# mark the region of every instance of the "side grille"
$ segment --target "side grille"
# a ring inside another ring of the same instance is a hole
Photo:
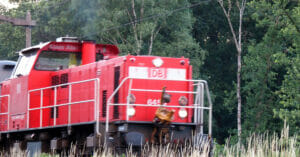
[[[58,75],[52,76],[51,81],[52,86],[58,85],[61,84],[65,84],[69,82],[68,79],[68,73],[64,73],[66,74],[61,74],[60,78]],[[63,86],[60,87],[62,88],[66,88],[69,86],[65,85]]]
[[[103,90],[102,95],[102,117],[106,117],[106,113],[107,103],[107,90]]]
[[[63,84],[68,83],[68,74],[66,73],[64,74],[62,74],[60,80],[60,84]],[[67,85],[63,85],[65,86],[61,86],[61,88],[67,88]]]
[[[51,82],[52,86],[60,84],[59,83],[59,76],[57,75],[53,76],[52,75]]]

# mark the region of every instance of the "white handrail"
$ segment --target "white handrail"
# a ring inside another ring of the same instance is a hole
[[[144,78],[137,78],[125,77],[121,82],[117,88],[116,88],[107,101],[106,114],[107,114],[106,119],[105,129],[107,134],[109,131],[109,121],[110,117],[109,110],[110,106],[126,106],[127,110],[129,106],[129,105],[134,106],[153,107],[160,107],[160,105],[137,104],[130,104],[128,100],[127,99],[127,103],[121,104],[123,103],[115,104],[111,103],[111,100],[127,80],[130,79],[130,83],[129,88],[128,97],[131,91],[135,91],[142,92],[140,91],[149,92],[162,92],[162,90],[158,90],[140,89],[131,89],[132,85],[132,81],[133,79],[142,80],[151,80],[168,81],[172,81],[193,82],[197,82],[197,84],[202,84],[203,88],[207,89],[206,90],[209,107],[204,107],[204,100],[199,101],[200,105],[196,104],[194,104],[191,106],[172,106],[168,105],[163,107],[182,108],[202,109],[200,113],[203,113],[203,109],[208,110],[209,110],[208,128],[209,132],[209,136],[211,136],[212,132],[212,103],[210,97],[210,95],[207,82],[204,80],[174,80],[164,79]],[[200,92],[182,91],[165,91],[168,92],[175,93],[196,94],[200,94]],[[126,109],[126,119],[128,122],[128,114]],[[199,98],[205,98],[201,95],[199,95]],[[203,114],[199,116],[203,117]],[[200,118],[202,119],[201,122],[204,118]],[[203,130],[203,127],[200,129]]]
[[[50,108],[54,108],[54,122],[53,126],[56,126],[56,121],[57,119],[56,114],[57,110],[56,107],[64,106],[68,106],[68,124],[66,125],[70,126],[71,124],[71,105],[76,104],[91,102],[94,102],[94,120],[96,123],[95,128],[96,126],[96,132],[99,136],[100,133],[99,128],[99,96],[100,82],[99,78],[93,78],[95,79],[91,79],[80,81],[61,84],[47,87],[30,90],[28,92],[28,96],[27,115],[27,128],[29,128],[29,112],[33,110],[40,110],[40,128],[43,127],[42,124],[43,117],[42,112],[43,109]],[[92,99],[84,100],[80,101],[72,102],[72,85],[76,84],[85,83],[87,82],[95,82],[94,85],[94,98]],[[68,103],[58,104],[57,103],[57,88],[61,86],[69,86],[69,94]],[[54,104],[51,106],[43,106],[43,98],[44,96],[43,91],[47,89],[53,89],[54,87]],[[40,91],[40,107],[30,108],[30,94],[33,92],[37,92],[35,91]]]
[[[183,91],[177,91],[165,90],[165,92],[170,93],[175,93],[190,94],[197,94],[197,92]],[[164,90],[156,90],[142,89],[131,89],[131,91],[146,92],[161,92]]]
[[[205,109],[209,110],[210,109],[209,107],[193,106],[191,105],[196,105],[194,104],[190,105],[192,106],[181,106],[165,105],[156,105],[140,104],[130,104],[130,106],[145,107],[158,107],[173,108],[180,108],[195,109]],[[126,103],[120,103],[116,104],[110,104],[110,106],[125,106],[129,104]]]

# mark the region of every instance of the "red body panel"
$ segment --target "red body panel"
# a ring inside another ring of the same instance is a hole
[[[4,95],[9,95],[10,93],[10,81],[6,81],[1,83],[1,95],[4,96],[0,98],[1,105],[0,112],[3,115],[0,115],[0,131],[6,131],[10,130],[7,128],[9,127],[8,124],[9,120],[8,122],[8,115],[3,113],[7,113],[9,110],[9,106],[10,98],[7,96]]]

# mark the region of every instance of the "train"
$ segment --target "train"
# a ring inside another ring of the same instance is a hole
[[[0,83],[0,146],[5,150],[12,147],[30,152],[37,152],[62,151],[70,148],[71,143],[76,143],[77,148],[94,148],[105,145],[120,148],[130,146],[142,146],[148,143],[182,143],[189,140],[196,144],[203,139],[212,140],[212,105],[208,85],[205,80],[193,80],[192,75],[192,67],[188,58],[182,57],[178,58],[172,57],[127,55],[119,56],[119,50],[117,46],[109,44],[98,44],[91,40],[81,40],[75,37],[60,37],[55,40],[39,44],[19,51],[19,58],[12,71],[11,76]],[[169,123],[164,125],[165,120]],[[167,116],[167,120],[162,117]]]
[[[5,60],[0,60],[0,82],[1,82],[9,78],[16,64],[16,62],[15,61]]]

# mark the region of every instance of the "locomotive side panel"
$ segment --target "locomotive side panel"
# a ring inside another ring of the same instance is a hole
[[[87,80],[98,78],[97,69],[100,69],[95,61],[99,60],[115,58],[118,54],[118,49],[114,45],[94,44],[90,41],[81,43],[77,42],[73,43],[67,42],[52,42],[41,48],[38,54],[38,58],[33,69],[30,74],[29,85],[29,90],[34,90],[30,92],[29,128],[44,127],[80,123],[90,122],[95,120],[95,105],[96,97],[99,97],[99,91],[96,91],[97,81],[90,81],[84,82]],[[113,90],[111,79],[109,77],[113,77],[112,68],[114,68],[107,65],[108,69],[103,79],[108,81],[109,83],[106,90],[110,91],[106,94],[111,94]],[[57,87],[46,88],[50,86],[55,86]],[[35,89],[45,88],[41,90],[35,90]],[[84,63],[80,60],[85,59]],[[73,84],[73,82],[77,82],[81,82]],[[90,56],[94,54],[94,57]],[[53,107],[55,104],[57,107]]]
[[[97,74],[95,75],[100,75],[100,82],[101,82],[99,95],[100,93],[99,99],[100,97],[99,106],[100,115],[99,117],[101,121],[105,121],[107,116],[107,101],[117,87],[118,87],[120,82],[124,76],[123,67],[124,69],[124,57],[119,57],[113,59],[102,62],[98,62],[97,65]],[[110,106],[109,110],[110,110],[109,116],[111,118],[109,119],[120,120],[123,118],[126,113],[123,107],[119,106]],[[124,97],[124,93],[120,92],[118,92],[114,98],[113,96],[113,102],[117,103],[122,101],[123,97]]]
[[[29,109],[33,109],[42,107],[51,106],[53,103],[53,99],[51,99],[51,95],[53,94],[53,90],[49,89],[45,89],[42,93],[40,90],[36,91],[29,91],[32,90],[37,89],[43,87],[51,86],[50,73],[51,72],[45,71],[38,71],[34,67],[29,76],[28,85],[29,90],[28,88],[27,94],[29,95]],[[50,108],[45,108],[47,109],[42,109],[42,124],[40,123],[41,121],[41,112],[39,109],[33,110],[28,111],[29,115],[29,120],[28,122],[29,128],[33,128],[43,126],[41,127],[46,126],[44,127],[51,125],[51,123],[48,118],[50,113]]]
[[[93,100],[97,97],[96,92],[97,86],[97,82],[95,81],[88,81],[90,82],[85,82],[78,84],[76,84],[72,85],[71,89],[69,89],[71,92],[71,97],[70,101],[73,102],[77,102],[84,101]],[[71,106],[71,123],[77,123],[93,121],[95,117],[95,106],[94,102],[84,102],[82,103],[78,103]],[[93,79],[95,78],[96,69],[95,67],[95,63],[90,64],[86,65],[76,68],[73,68],[69,70],[70,82],[74,82],[79,81]]]

